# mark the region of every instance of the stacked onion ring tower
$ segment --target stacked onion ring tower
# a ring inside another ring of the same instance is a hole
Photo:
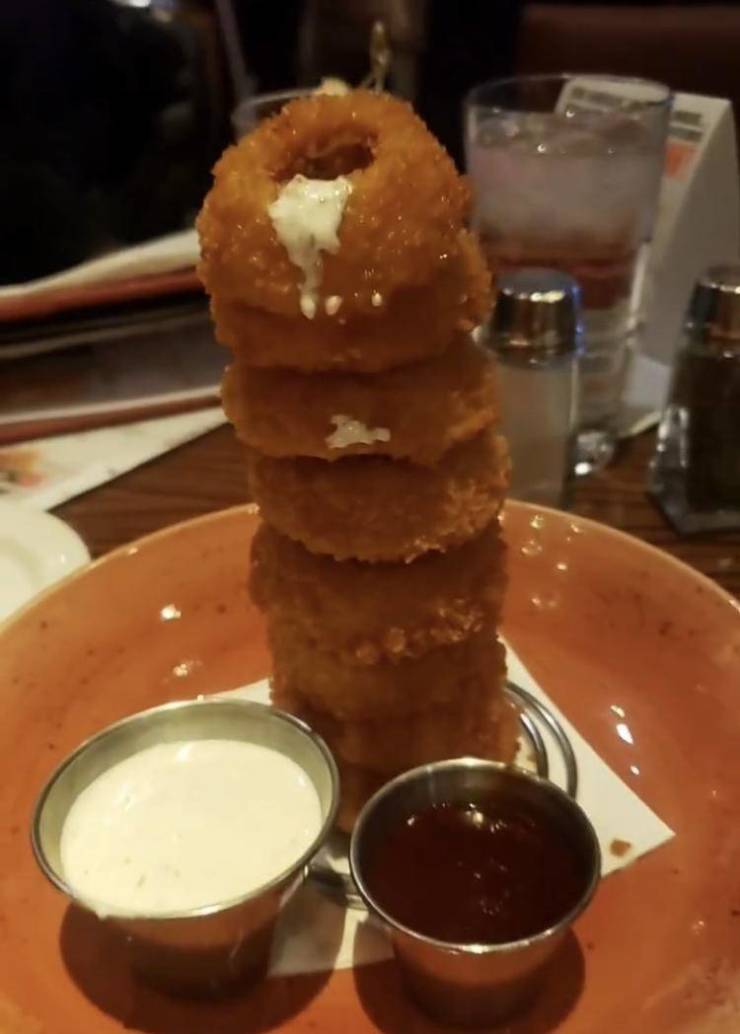
[[[507,453],[496,431],[496,384],[489,359],[469,337],[488,309],[489,282],[478,245],[464,227],[469,192],[450,160],[407,104],[389,96],[358,90],[342,96],[319,95],[294,101],[223,155],[198,222],[202,251],[201,276],[208,291],[217,335],[234,353],[223,387],[224,407],[245,447],[249,484],[264,519],[252,545],[251,594],[266,616],[274,663],[272,689],[275,704],[306,719],[326,739],[338,760],[344,791],[339,823],[347,830],[367,797],[389,777],[423,762],[457,756],[510,757],[514,746],[513,722],[503,697],[504,650],[495,636],[506,578],[498,517],[507,484]]]

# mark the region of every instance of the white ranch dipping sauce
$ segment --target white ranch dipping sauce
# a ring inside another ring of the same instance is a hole
[[[281,190],[277,198],[267,209],[273,223],[277,237],[286,249],[291,262],[301,270],[304,278],[300,294],[300,308],[305,317],[313,319],[317,310],[318,290],[321,283],[322,271],[321,251],[336,253],[339,248],[338,233],[347,201],[352,191],[351,183],[346,177],[340,176],[332,180],[310,179],[300,174],[293,177]]]
[[[322,824],[320,801],[312,781],[298,764],[271,748],[230,740],[198,740],[155,745],[125,759],[100,775],[73,801],[61,834],[62,873],[74,892],[101,915],[118,912],[157,915],[227,901],[263,886],[292,865],[312,843]]]

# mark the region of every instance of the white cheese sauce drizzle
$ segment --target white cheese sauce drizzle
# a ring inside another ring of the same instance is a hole
[[[388,442],[391,438],[391,433],[389,429],[384,427],[370,428],[360,421],[346,415],[338,414],[331,417],[331,422],[336,428],[325,440],[329,447],[339,449],[357,444],[370,445],[376,442]]]
[[[349,179],[343,176],[330,180],[310,179],[300,174],[293,177],[282,189],[277,198],[267,209],[277,236],[286,249],[290,259],[303,273],[303,282],[300,289],[300,308],[305,317],[313,319],[317,310],[318,292],[322,276],[322,252],[334,254],[339,250],[338,232],[352,187]]]

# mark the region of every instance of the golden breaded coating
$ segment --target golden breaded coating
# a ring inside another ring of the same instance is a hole
[[[336,654],[317,648],[296,634],[294,629],[273,621],[269,626],[269,637],[273,655],[273,676],[274,698],[298,701],[343,721],[386,720],[392,723],[431,708],[452,707],[471,694],[478,697],[501,686],[505,673],[505,654],[489,626],[465,640],[432,650],[417,657],[365,666],[346,665]]]
[[[361,809],[369,798],[388,780],[406,770],[407,765],[392,773],[382,773],[350,764],[337,756],[337,764],[340,775],[340,804],[336,824],[345,832],[350,833]],[[496,720],[478,730],[478,756],[488,760],[496,760],[508,763],[513,762],[517,751],[519,727],[518,713],[514,705],[506,700]],[[471,749],[464,753],[474,755],[475,751]]]
[[[223,406],[244,445],[249,487],[265,521],[252,541],[249,593],[265,615],[273,659],[272,702],[308,721],[337,755],[342,783],[339,825],[348,831],[366,800],[385,780],[420,764],[466,754],[511,761],[516,747],[516,715],[505,693],[505,649],[496,636],[506,579],[499,515],[510,476],[507,444],[496,432],[498,413],[494,365],[469,334],[487,318],[491,279],[478,243],[465,226],[470,197],[467,182],[406,101],[360,88],[341,96],[315,95],[293,101],[223,154],[197,222],[201,245],[200,276],[209,295],[216,337],[234,353],[223,383]]]
[[[460,701],[446,707],[430,708],[421,713],[390,721],[374,720],[359,722],[341,722],[328,715],[316,711],[297,699],[275,692],[275,705],[300,717],[322,736],[334,753],[348,763],[389,777],[401,771],[438,760],[465,755],[477,756],[480,752],[477,746],[476,733],[489,722],[496,723],[499,709],[503,706],[499,696],[495,695],[495,706],[488,700]]]
[[[430,282],[453,247],[469,203],[469,189],[447,154],[406,102],[387,95],[358,89],[343,96],[317,95],[292,101],[224,154],[214,169],[215,181],[197,220],[202,256],[199,272],[209,293],[288,316],[299,316],[300,273],[277,236],[268,211],[284,185],[297,175],[325,180],[345,175],[352,186],[340,224],[338,253],[322,255],[321,301],[330,296],[342,297],[345,313],[372,312],[374,295],[388,298],[399,288]]]
[[[508,456],[504,440],[488,430],[449,451],[434,468],[375,456],[349,457],[333,463],[311,458],[273,459],[247,449],[249,486],[265,520],[289,537],[304,544],[311,551],[344,559],[353,558],[370,561],[409,561],[430,550],[447,550],[477,535],[498,515],[508,482]]]
[[[307,705],[343,721],[387,720],[391,722],[428,709],[449,706],[471,694],[481,696],[499,687],[505,674],[505,658],[503,649],[490,627],[450,646],[440,646],[419,657],[358,667],[343,663],[333,652],[317,648],[274,622],[269,631],[274,661],[272,681],[275,699],[301,700]]]
[[[497,416],[495,368],[491,356],[467,337],[456,340],[440,358],[375,375],[334,373],[306,374],[282,370],[258,370],[235,363],[225,373],[222,392],[223,407],[243,443],[271,457],[306,456],[333,461],[348,455],[383,455],[427,465],[435,464],[451,447],[478,434],[493,423]]]
[[[459,231],[455,248],[449,251],[433,281],[422,287],[401,288],[366,314],[354,317],[346,312],[343,301],[331,316],[323,306],[312,320],[278,315],[252,305],[215,294],[210,301],[217,339],[231,349],[239,362],[252,367],[276,367],[306,371],[335,370],[372,373],[394,368],[441,354],[456,335],[469,332],[484,321],[490,308],[490,276],[478,244],[468,231]]]
[[[322,736],[335,754],[349,764],[390,775],[425,763],[466,754],[481,756],[491,750],[492,737],[498,728],[500,716],[505,705],[500,690],[504,677],[503,671],[493,671],[490,677],[491,688],[484,692],[469,690],[447,705],[429,706],[422,711],[410,715],[354,721],[343,721],[312,707],[302,699],[275,688],[272,696],[276,706],[300,717]]]
[[[499,619],[506,580],[504,568],[505,550],[496,520],[479,535],[447,553],[432,552],[407,564],[369,563],[352,560],[341,561],[315,554],[263,523],[253,538],[249,586],[252,599],[266,613],[270,621],[293,633],[302,643],[334,654],[343,664],[368,665],[420,655],[441,646],[463,641]]]

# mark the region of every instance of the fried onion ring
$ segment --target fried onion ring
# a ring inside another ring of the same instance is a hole
[[[250,595],[271,621],[312,647],[331,652],[344,664],[369,665],[421,655],[440,646],[463,641],[499,619],[506,580],[504,566],[505,549],[496,520],[477,537],[447,553],[429,553],[408,564],[367,563],[315,555],[264,523],[256,533],[251,547]],[[351,691],[346,714],[362,714],[366,701],[355,701]],[[377,700],[366,713],[378,710]]]
[[[275,698],[301,702],[314,709],[344,721],[399,719],[432,708],[450,708],[467,695],[481,695],[500,684],[504,671],[504,651],[495,639],[490,626],[458,643],[434,649],[418,657],[360,667],[348,664],[331,652],[318,649],[288,626],[276,621],[270,623],[268,632],[273,655],[273,683]]]
[[[445,705],[427,707],[422,711],[404,716],[394,716],[391,722],[386,717],[357,721],[343,721],[316,709],[299,697],[293,696],[275,685],[272,698],[277,706],[303,719],[324,738],[334,753],[349,764],[386,774],[390,774],[437,760],[463,755],[482,755],[490,752],[505,705],[501,689],[504,677],[503,664],[488,673],[489,688],[482,692],[479,688],[462,692],[451,702]]]
[[[202,256],[199,271],[208,292],[288,316],[298,316],[301,275],[277,236],[268,211],[283,186],[298,174],[318,180],[346,176],[352,187],[339,230],[339,248],[336,254],[323,253],[322,297],[340,296],[346,313],[372,312],[374,295],[389,297],[401,287],[429,283],[454,245],[457,232],[464,219],[469,201],[469,187],[456,171],[451,159],[406,102],[387,95],[358,89],[343,96],[316,95],[295,100],[224,153],[214,169],[215,182],[197,220]]]
[[[407,765],[392,773],[381,773],[347,763],[340,757],[336,757],[340,777],[340,802],[337,820],[338,828],[350,833],[359,812],[369,798],[390,778],[407,769]],[[518,742],[518,713],[513,704],[506,700],[497,720],[480,729],[478,747],[479,756],[485,759],[512,762],[516,754]],[[466,749],[465,754],[475,753]]]
[[[478,434],[497,419],[495,367],[489,354],[467,337],[455,342],[440,358],[371,376],[359,374],[305,374],[282,370],[256,370],[237,363],[228,368],[222,384],[223,408],[244,443],[271,457],[308,456],[333,461],[348,455],[371,454],[389,456],[427,465],[437,462],[451,447]]]
[[[344,370],[356,372],[377,372],[441,354],[456,334],[469,332],[486,318],[490,304],[490,276],[477,242],[466,230],[458,234],[456,250],[451,252],[432,282],[426,286],[400,289],[382,306],[363,316],[348,319],[342,304],[335,315],[328,315],[322,308],[313,320],[291,318],[274,314],[215,294],[210,301],[217,339],[233,351],[239,362],[256,367],[283,367],[301,370]]]
[[[265,518],[286,536],[303,543],[311,552],[328,554],[338,559],[353,558],[370,561],[409,561],[432,549],[444,551],[475,536],[493,520],[499,512],[508,481],[508,456],[504,440],[489,430],[451,449],[434,468],[373,456],[349,457],[333,463],[311,458],[269,458],[247,448],[249,487]]]

